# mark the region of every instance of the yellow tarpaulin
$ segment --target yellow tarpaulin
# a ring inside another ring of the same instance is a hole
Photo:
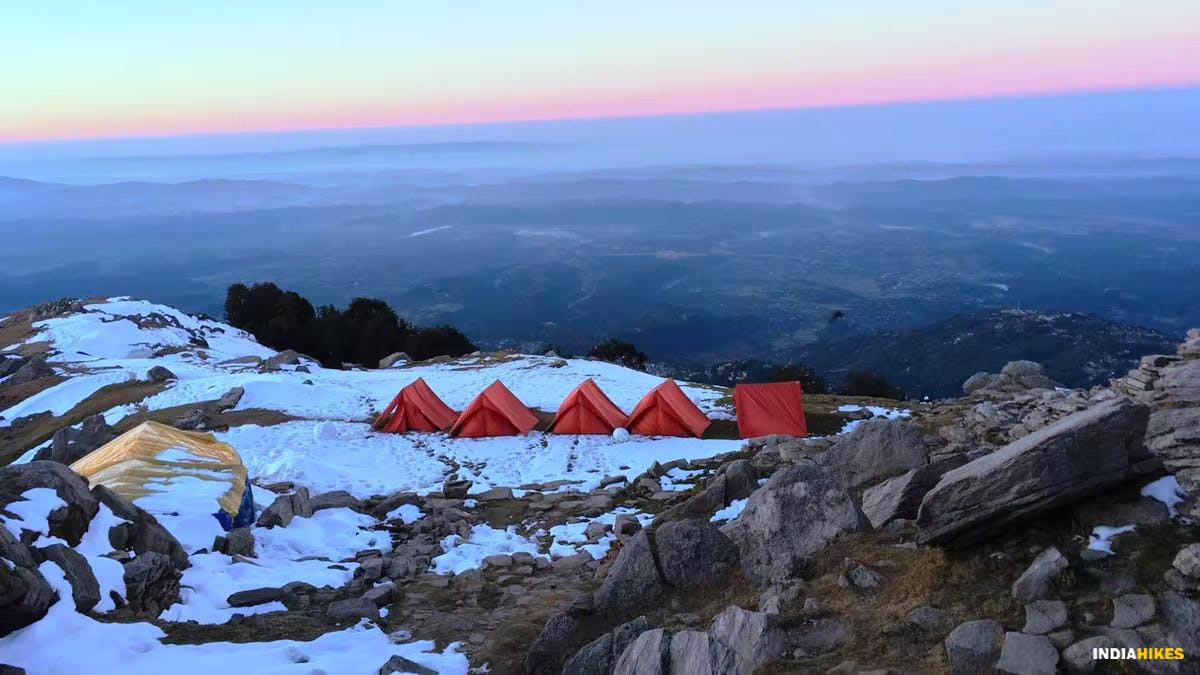
[[[231,517],[238,515],[246,484],[247,473],[240,456],[231,446],[216,440],[211,434],[185,431],[148,420],[73,463],[71,469],[88,479],[90,486],[102,484],[130,501],[154,492],[168,492],[172,482],[185,478],[196,478],[227,483],[230,488],[217,498],[221,509]]]

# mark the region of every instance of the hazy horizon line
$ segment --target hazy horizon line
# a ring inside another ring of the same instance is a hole
[[[16,139],[0,137],[0,148],[12,148],[22,146],[47,146],[129,141],[278,136],[309,133],[332,133],[342,131],[377,131],[416,129],[448,129],[520,127],[541,124],[717,116],[762,113],[766,114],[795,111],[846,110],[871,108],[910,107],[942,103],[1072,98],[1086,96],[1188,91],[1200,90],[1200,81],[1165,85],[1114,87],[1088,87],[981,95],[953,96],[823,104],[713,109],[601,115],[569,115],[532,118],[445,122],[417,122],[386,124],[369,123],[326,126],[268,127],[224,130],[220,129],[166,133],[127,134],[123,133],[76,136],[46,136]]]

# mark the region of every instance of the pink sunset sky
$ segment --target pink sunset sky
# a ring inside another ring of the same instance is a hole
[[[548,1],[427,3],[286,1],[166,3],[137,0],[85,3],[50,0],[8,7],[0,36],[1,71],[0,140],[10,141],[298,129],[487,122],[823,106],[1200,85],[1200,2],[1083,0],[971,2],[865,0],[849,3],[795,1],[562,3]]]

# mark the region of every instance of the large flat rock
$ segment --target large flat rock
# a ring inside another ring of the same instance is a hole
[[[976,541],[1012,523],[1080,499],[1107,487],[1120,483],[1135,475],[1138,463],[1147,458],[1144,439],[1149,413],[1149,407],[1124,398],[1103,402],[1030,434],[994,452],[946,473],[922,501],[918,517],[921,540],[926,543],[943,543],[953,540]]]

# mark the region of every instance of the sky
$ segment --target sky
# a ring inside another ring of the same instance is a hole
[[[423,1],[207,0],[203,2],[39,0],[6,4],[0,24],[0,141],[16,141],[561,119],[830,106],[1200,85],[1200,0],[885,0],[825,1],[591,0]]]

